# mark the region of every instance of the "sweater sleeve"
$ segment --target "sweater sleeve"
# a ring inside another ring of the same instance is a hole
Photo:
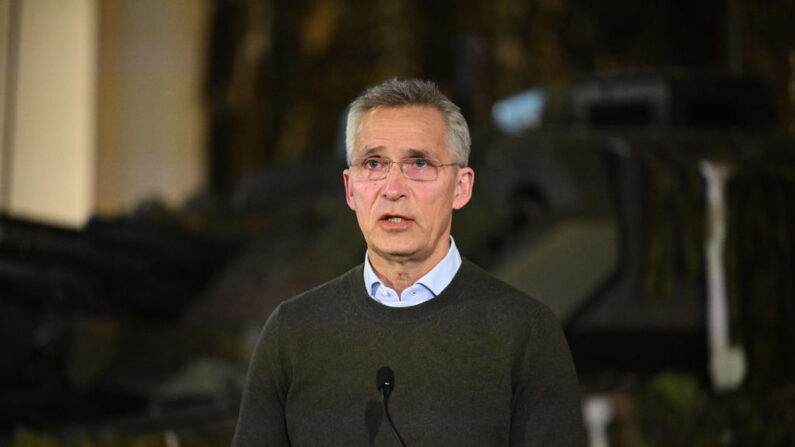
[[[232,447],[285,447],[290,445],[286,425],[284,406],[288,382],[280,351],[280,339],[282,306],[279,306],[270,316],[263,329],[250,362]]]
[[[511,428],[511,446],[585,446],[586,441],[581,410],[580,394],[576,373],[570,351],[561,326],[554,314],[542,305],[531,320],[533,324],[523,357],[515,387]]]

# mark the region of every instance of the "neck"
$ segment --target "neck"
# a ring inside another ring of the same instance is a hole
[[[440,247],[430,256],[422,260],[417,260],[383,257],[372,251],[369,252],[369,260],[375,273],[384,285],[394,290],[397,294],[401,294],[403,290],[409,287],[435,267],[438,263],[442,261],[449,251],[450,245],[448,236],[447,242]]]

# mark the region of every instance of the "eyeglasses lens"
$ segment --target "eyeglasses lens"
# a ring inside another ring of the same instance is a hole
[[[438,169],[431,161],[424,159],[405,159],[400,161],[396,161],[376,159],[368,159],[357,165],[353,166],[353,174],[357,180],[380,180],[386,177],[393,164],[399,164],[401,170],[406,177],[413,180],[422,181],[432,181],[436,179],[438,174]]]

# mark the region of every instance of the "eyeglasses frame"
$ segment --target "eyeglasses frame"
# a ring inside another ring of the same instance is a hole
[[[397,161],[384,157],[368,157],[356,163],[347,166],[352,170],[358,167],[363,168],[363,164],[369,160],[374,159],[388,163],[383,177],[374,179],[368,178],[367,180],[375,181],[387,178],[393,164],[398,164],[400,170],[404,177],[412,181],[425,182],[435,181],[438,180],[438,168],[450,166],[464,167],[459,163],[441,163],[441,160],[423,157],[407,157]],[[437,168],[437,174],[435,178],[431,180],[424,180],[412,178],[407,175],[403,164],[410,160],[425,160],[432,163],[435,168]]]

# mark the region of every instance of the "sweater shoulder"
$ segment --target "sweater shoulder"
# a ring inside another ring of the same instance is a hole
[[[325,312],[330,308],[339,308],[344,300],[348,299],[350,294],[350,284],[357,276],[362,278],[362,266],[361,264],[354,267],[341,275],[315,287],[290,298],[282,302],[278,307],[282,314],[295,315],[306,315],[321,312]]]

